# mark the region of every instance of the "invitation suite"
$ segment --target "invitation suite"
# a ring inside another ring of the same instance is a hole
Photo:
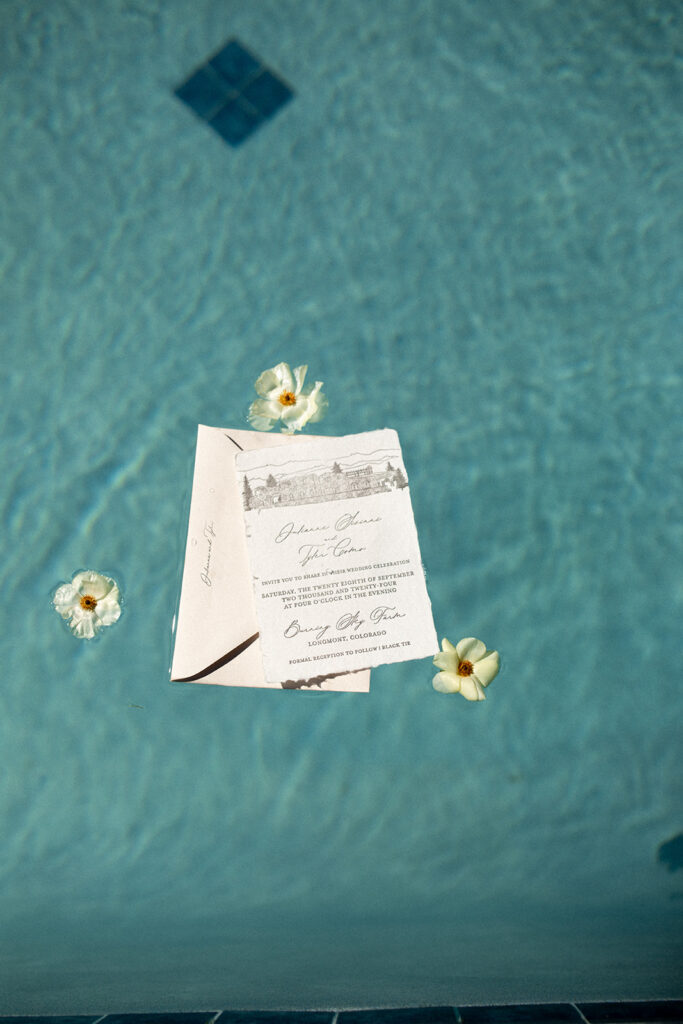
[[[364,692],[369,690],[369,670],[347,672],[336,666],[332,673],[325,674],[312,667],[310,674],[298,670],[276,683],[269,683],[264,676],[259,633],[243,524],[241,484],[236,476],[235,455],[245,450],[293,450],[309,442],[309,438],[244,430],[222,429],[200,425],[198,429],[192,491],[180,598],[176,621],[174,649],[170,675],[173,682],[237,687],[294,688]]]
[[[433,656],[439,649],[426,587],[404,464],[396,431],[386,429],[343,437],[307,440],[297,444],[236,453],[236,474],[240,490],[265,679],[272,684]]]

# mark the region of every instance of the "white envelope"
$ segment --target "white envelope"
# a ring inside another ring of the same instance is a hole
[[[242,503],[235,466],[235,455],[238,451],[258,449],[306,440],[312,437],[207,427],[199,424],[181,594],[175,626],[175,639],[170,681],[279,689],[308,686],[325,690],[368,692],[370,679],[370,670],[319,677],[303,682],[294,680],[279,684],[268,684],[264,677],[242,513]]]

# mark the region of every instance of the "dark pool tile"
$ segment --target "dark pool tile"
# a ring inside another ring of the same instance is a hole
[[[250,105],[243,102],[239,96],[221,108],[208,122],[218,133],[226,141],[234,146],[239,145],[256,129],[263,119],[262,115]]]
[[[216,1016],[216,1010],[211,1011],[182,1013],[148,1013],[112,1014],[105,1017],[101,1024],[209,1024]]]
[[[458,1006],[458,1010],[462,1024],[563,1024],[563,1022],[580,1022],[582,1018],[578,1011],[572,1004],[564,1003],[556,1004],[522,1004],[500,1005]]]
[[[340,1012],[338,1019],[338,1024],[455,1024],[457,1019],[453,1007],[424,1007],[418,1008],[383,1009],[350,1011]]]
[[[229,87],[218,79],[216,75],[208,71],[204,68],[200,68],[175,90],[175,95],[192,109],[200,118],[208,118],[225,104],[230,95]]]
[[[283,81],[268,70],[264,70],[246,85],[242,93],[243,97],[266,117],[270,116],[292,98],[293,92]]]
[[[236,39],[232,39],[216,54],[208,62],[215,71],[233,88],[240,89],[243,85],[260,67],[260,62],[241,45]]]
[[[578,1008],[586,1019],[592,1024],[609,1024],[609,1022],[624,1022],[624,1024],[649,1024],[649,1022],[665,1022],[677,1024],[683,1024],[683,1000],[659,1000],[654,1001],[579,1003]]]
[[[332,1024],[334,1013],[327,1011],[224,1011],[218,1019],[219,1024]]]
[[[94,1015],[71,1016],[12,1016],[10,1017],[0,1016],[0,1024],[93,1024],[94,1021],[100,1019],[101,1014],[92,1014]]]
[[[683,834],[678,834],[671,839],[661,844],[658,849],[658,861],[666,865],[667,869],[671,872],[683,870]]]
[[[196,115],[205,120],[232,146],[239,145],[248,138],[263,120],[271,116],[293,97],[293,90],[236,40],[232,39],[174,90],[176,96],[193,110]]]

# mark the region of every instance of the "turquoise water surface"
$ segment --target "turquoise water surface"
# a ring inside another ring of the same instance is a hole
[[[659,846],[680,834],[681,436],[681,6],[674,0],[391,0],[385,3],[209,0],[1,0],[0,11],[1,280],[4,543],[2,578],[0,1010],[10,1013],[295,1006],[299,1007],[681,996],[680,875],[658,858]],[[433,692],[431,660],[373,669],[370,695],[254,691],[170,684],[168,672],[197,423],[243,428],[256,376],[282,359],[324,381],[331,409],[316,433],[339,434],[393,426],[401,438],[438,636],[477,636],[502,653],[503,669],[481,705]],[[228,145],[172,95],[191,70],[234,35],[292,85],[295,98],[237,149]],[[93,643],[74,641],[50,606],[52,589],[84,566],[116,576],[126,599],[122,620]]]

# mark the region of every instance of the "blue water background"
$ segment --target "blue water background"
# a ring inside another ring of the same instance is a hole
[[[0,1006],[5,1013],[250,1006],[342,1006],[681,995],[681,877],[657,861],[658,846],[680,832],[681,592],[681,6],[676,0],[464,0],[318,1],[2,0],[0,7],[0,281],[4,503],[2,576]],[[434,693],[430,660],[374,669],[370,695],[318,695],[170,685],[167,672],[197,423],[241,427],[257,374],[281,360],[308,364],[330,397],[322,434],[395,427],[402,442],[437,631],[453,640],[472,634],[500,650],[505,666],[480,706]],[[231,149],[173,96],[172,89],[230,36],[237,36],[293,85],[297,97],[239,149]],[[117,576],[125,594],[124,618],[95,644],[76,643],[50,608],[51,589],[85,566]]]

